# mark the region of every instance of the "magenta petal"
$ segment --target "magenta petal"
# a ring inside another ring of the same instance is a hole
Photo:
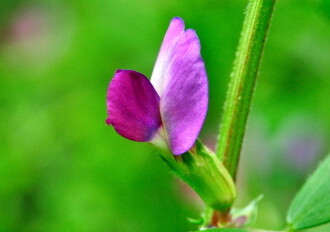
[[[160,109],[164,126],[168,137],[170,147],[174,155],[182,154],[191,148],[197,138],[200,131],[206,115],[208,102],[208,90],[207,77],[204,64],[200,54],[200,45],[199,40],[194,30],[189,29],[180,35],[180,37],[172,51],[170,58],[164,65],[163,70],[164,79],[162,85],[162,90],[160,94]]]
[[[148,141],[152,139],[158,129],[161,125],[161,119],[159,109],[159,97],[149,80],[142,74],[131,70],[117,70],[117,71],[109,86],[107,96],[107,101],[108,117],[106,121],[107,123],[112,125],[119,134],[128,139],[141,142]]]

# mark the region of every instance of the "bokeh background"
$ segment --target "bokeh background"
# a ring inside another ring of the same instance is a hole
[[[210,106],[201,137],[212,148],[216,139],[226,90],[245,11],[246,1],[214,0],[171,0],[163,1],[141,0],[53,0],[0,0],[0,232],[78,231],[149,232],[187,231],[196,228],[187,221],[187,217],[197,218],[203,206],[196,196],[185,186],[174,178],[166,167],[148,144],[129,141],[116,134],[113,129],[105,124],[106,112],[105,99],[108,83],[116,69],[133,69],[150,76],[163,37],[171,18],[177,16],[184,18],[187,27],[196,29],[202,43],[202,54],[205,60],[209,77],[210,93]],[[239,173],[239,198],[235,207],[242,207],[262,193],[265,197],[260,204],[257,226],[272,229],[283,229],[288,204],[305,179],[330,150],[330,5],[328,0],[278,0],[265,50],[246,135]],[[330,232],[330,226],[323,226],[309,231]]]

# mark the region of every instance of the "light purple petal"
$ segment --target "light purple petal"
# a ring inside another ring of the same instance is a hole
[[[142,142],[151,140],[160,126],[161,126],[161,119],[159,109],[159,97],[149,80],[142,74],[131,70],[117,70],[117,71],[109,86],[107,96],[107,105],[108,113],[107,124],[111,124],[120,135],[131,140]]]
[[[182,19],[178,17],[176,17],[172,19],[161,46],[155,65],[153,71],[151,78],[151,82],[159,95],[160,95],[163,90],[162,89],[164,85],[164,79],[165,77],[164,72],[167,64],[171,58],[171,56],[176,45],[180,37],[184,32],[184,23]]]
[[[163,124],[167,133],[171,150],[176,155],[184,153],[192,147],[200,131],[206,115],[208,102],[208,90],[207,77],[204,64],[200,54],[200,45],[198,37],[194,30],[189,29],[182,33],[176,42],[167,62],[163,64],[162,73],[164,77],[160,94],[160,108]]]

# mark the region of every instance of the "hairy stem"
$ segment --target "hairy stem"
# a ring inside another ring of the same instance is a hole
[[[224,112],[220,128],[220,135],[218,141],[216,154],[221,159],[231,175],[235,179],[247,120],[257,76],[260,62],[269,25],[274,6],[276,0],[250,0],[248,5],[235,60],[225,104],[224,108]]]

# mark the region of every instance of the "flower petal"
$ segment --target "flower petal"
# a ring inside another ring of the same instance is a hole
[[[178,17],[176,17],[172,19],[161,46],[155,65],[153,71],[151,78],[151,82],[159,95],[161,94],[164,80],[165,76],[164,75],[164,71],[165,64],[169,62],[170,59],[174,49],[180,37],[184,32],[184,23],[182,19]]]
[[[192,147],[200,131],[206,115],[208,102],[208,91],[207,76],[204,64],[200,54],[200,45],[198,37],[193,29],[189,29],[181,34],[166,63],[163,64],[163,73],[164,77],[162,85],[162,90],[160,94],[160,108],[163,124],[167,133],[171,150],[176,155],[184,153]]]
[[[160,126],[161,126],[161,119],[159,109],[159,97],[149,80],[142,74],[131,70],[117,70],[109,86],[107,96],[107,107],[108,113],[107,124],[111,124],[120,135],[131,140],[142,142],[151,140]]]

